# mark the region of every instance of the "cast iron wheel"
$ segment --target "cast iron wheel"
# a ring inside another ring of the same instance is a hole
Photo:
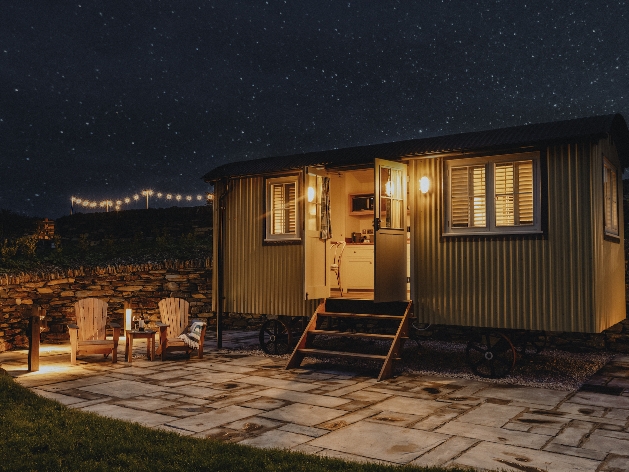
[[[427,331],[431,327],[431,323],[421,323],[411,322],[409,331],[408,335],[409,339],[413,340],[417,345],[417,349],[421,349],[421,340],[422,336],[418,333],[421,331]]]
[[[261,348],[266,354],[282,355],[290,352],[291,346],[291,333],[285,323],[277,319],[272,319],[265,322],[260,329],[259,338]]]
[[[466,358],[469,365],[473,372],[481,377],[492,378],[500,378],[505,376],[510,373],[515,364],[516,358],[516,350],[508,337],[501,333],[494,331],[486,331],[468,342],[466,353]]]
[[[537,355],[543,351],[547,346],[548,342],[548,338],[545,331],[541,331],[539,332],[529,332],[525,335],[519,348],[520,353],[524,357],[531,357]]]

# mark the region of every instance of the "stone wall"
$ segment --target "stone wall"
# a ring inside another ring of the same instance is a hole
[[[42,334],[42,342],[47,343],[63,342],[69,339],[67,324],[75,322],[74,305],[80,298],[95,297],[107,301],[110,318],[123,326],[124,302],[130,301],[135,313],[143,312],[156,322],[159,318],[158,302],[163,298],[172,297],[183,298],[190,302],[191,317],[206,319],[210,325],[215,324],[215,316],[211,311],[212,296],[210,259],[180,262],[176,261],[148,264],[85,268],[43,275],[0,276],[0,352],[16,348],[28,347],[27,330],[33,304],[37,304],[46,310],[45,324],[47,328]]]

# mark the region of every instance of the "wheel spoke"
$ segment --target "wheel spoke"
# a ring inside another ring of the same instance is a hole
[[[487,351],[483,347],[475,344],[471,344],[473,345],[468,345],[468,348],[472,349],[482,354],[483,354]]]

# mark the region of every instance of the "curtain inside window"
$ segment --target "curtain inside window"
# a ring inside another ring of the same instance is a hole
[[[332,238],[330,211],[330,179],[327,177],[322,177],[321,188],[321,205],[320,228],[320,239],[325,240]]]

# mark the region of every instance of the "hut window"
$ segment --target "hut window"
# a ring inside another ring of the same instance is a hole
[[[453,228],[486,227],[486,191],[485,166],[462,166],[451,168],[451,220]]]
[[[604,159],[604,230],[607,235],[615,236],[619,236],[618,209],[618,185],[617,172],[614,166],[606,159]]]
[[[518,226],[533,225],[534,221],[533,188],[533,160],[525,161],[495,164],[495,204],[496,226]]]
[[[280,178],[268,179],[266,185],[266,229],[265,240],[295,240],[300,239],[300,231],[301,225],[299,219],[299,211],[297,203],[298,187],[298,178],[296,176]]]
[[[541,231],[540,218],[540,198],[539,155],[531,153],[515,155],[478,158],[452,159],[445,162],[444,202],[446,206],[444,234],[482,234],[536,232]]]

